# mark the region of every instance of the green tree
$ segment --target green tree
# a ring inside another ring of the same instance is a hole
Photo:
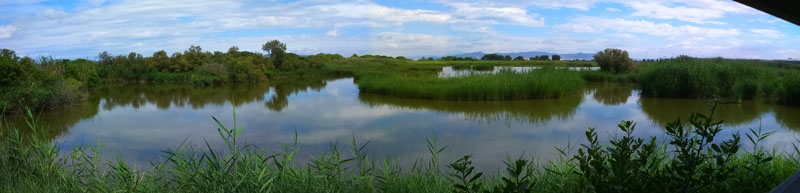
[[[505,55],[504,60],[509,61],[513,59],[509,56],[511,55]]]
[[[559,55],[552,55],[552,60],[555,61],[560,61],[561,60],[561,56]]]
[[[188,65],[183,66],[183,71],[189,71],[193,69],[198,66],[202,65],[205,61],[207,57],[205,53],[203,52],[201,47],[199,46],[192,45],[188,50],[184,52],[184,56],[185,56],[187,62],[186,64]]]
[[[230,56],[238,56],[239,50],[240,49],[236,46],[233,46],[229,48],[227,53],[226,54]]]
[[[286,49],[286,45],[282,43],[277,40],[272,40],[262,45],[262,50],[266,51],[270,56],[271,57],[275,58],[285,54]]]
[[[286,65],[282,64],[283,60],[283,56],[285,55],[286,51],[286,45],[282,43],[277,40],[272,40],[262,45],[262,50],[263,50],[269,54],[272,59],[275,66],[282,69],[286,69]]]
[[[505,57],[497,54],[487,54],[483,56],[482,55],[481,60],[505,60]]]
[[[601,71],[611,72],[617,74],[622,73],[626,73],[634,69],[634,64],[632,60],[628,55],[628,52],[620,49],[613,49],[609,48],[595,54],[593,58],[597,62],[601,69]]]
[[[518,56],[513,59],[515,60],[520,60],[518,61],[524,60],[524,57],[522,56]]]
[[[164,50],[160,50],[160,51],[153,53],[153,57],[149,58],[148,66],[147,64],[148,71],[165,71],[168,69],[170,61],[169,62],[170,58]]]

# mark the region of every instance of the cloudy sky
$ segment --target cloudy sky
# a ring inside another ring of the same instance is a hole
[[[327,53],[352,54],[376,54],[398,56],[446,55],[470,52],[504,52],[543,51],[560,53],[595,52],[604,48],[621,48],[629,51],[634,58],[670,57],[684,54],[701,57],[714,57],[775,59],[800,58],[800,27],[733,1],[701,0],[505,0],[479,1],[453,0],[308,1],[208,0],[187,1],[183,0],[92,0],[74,1],[0,0],[0,48],[9,48],[27,56],[50,55],[59,58],[95,58],[98,52],[108,51],[116,55],[136,52],[149,55],[158,50],[173,52],[185,50],[191,45],[199,45],[205,50],[225,50],[234,45],[239,46],[241,50],[260,51],[260,45],[273,39],[285,42],[290,52],[301,54]]]

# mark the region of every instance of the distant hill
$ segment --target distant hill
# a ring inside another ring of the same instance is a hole
[[[503,53],[495,53],[501,55],[508,55],[513,58],[519,56],[521,56],[527,59],[527,58],[545,55],[551,56],[557,53],[542,52],[538,51],[532,51],[530,52],[525,52]],[[577,59],[592,60],[594,54],[590,53],[570,53],[566,54],[559,54],[563,60],[572,60]],[[471,52],[473,53],[468,53],[453,55],[449,56],[464,57],[480,58],[489,53],[477,52]],[[433,58],[439,58],[438,56]]]

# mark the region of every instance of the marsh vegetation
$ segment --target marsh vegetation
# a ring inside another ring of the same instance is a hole
[[[596,61],[549,61],[550,57],[518,58],[487,55],[485,59],[446,57],[439,59],[410,60],[402,57],[366,55],[345,57],[335,54],[318,54],[304,57],[286,51],[282,42],[270,41],[262,49],[269,54],[240,51],[234,46],[226,52],[207,52],[196,46],[169,56],[162,50],[149,57],[134,52],[125,57],[99,53],[97,61],[18,57],[12,50],[3,50],[0,58],[1,190],[26,192],[640,192],[681,190],[682,192],[764,192],[800,168],[799,148],[771,149],[764,144],[775,131],[790,134],[800,127],[794,117],[800,104],[800,74],[797,65],[773,61],[692,58],[683,56],[671,59],[633,61],[621,50],[606,50],[597,54]],[[103,146],[80,143],[91,133],[99,133],[119,140],[134,132],[111,132],[152,126],[169,116],[184,126],[164,122],[172,132],[153,128],[151,144],[160,146],[113,158],[103,157]],[[216,118],[213,135],[201,135],[179,144],[152,143],[152,141],[175,141],[203,127],[197,115],[207,116],[221,108],[242,108],[257,116],[238,119],[235,113],[230,128]],[[242,132],[258,139],[266,134],[285,134],[292,130],[296,136],[273,147],[257,145],[243,139]],[[464,140],[460,145],[448,145],[430,134],[433,126],[452,129],[447,137]],[[74,128],[97,128],[104,120],[116,121],[109,130],[90,130],[95,132],[67,132]],[[588,127],[608,127],[608,119],[643,118],[635,121],[619,121],[618,128],[599,131]],[[570,135],[586,135],[580,146],[551,144],[552,141],[570,142]],[[474,72],[445,78],[439,75],[444,67]],[[314,136],[311,153],[302,155],[303,135]],[[528,146],[555,152],[555,157],[543,156],[543,153],[523,154]],[[488,125],[529,128],[516,130],[480,130]],[[368,127],[364,135],[340,130],[344,127]],[[417,145],[421,147],[380,151],[372,146],[386,147]],[[494,147],[490,144],[473,144],[480,140],[510,141]],[[147,157],[147,166],[125,158]],[[565,67],[599,67],[600,70],[571,70]],[[347,143],[339,143],[341,133],[349,133]],[[60,138],[73,144],[64,148],[57,142]],[[509,67],[532,67],[525,71],[508,70]],[[724,104],[709,106],[709,101],[723,101]],[[764,120],[770,128],[757,128]],[[140,110],[153,115],[144,119]],[[393,135],[394,139],[370,140]],[[404,152],[404,158],[390,152]],[[499,153],[508,159],[495,159]],[[325,127],[324,133],[313,127]]]

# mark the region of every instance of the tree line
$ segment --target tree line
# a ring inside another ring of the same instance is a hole
[[[24,107],[43,109],[53,109],[83,100],[88,96],[87,91],[102,82],[188,82],[200,85],[206,85],[224,82],[259,82],[281,73],[307,69],[319,69],[329,63],[344,59],[340,54],[320,54],[304,56],[286,52],[286,45],[276,40],[271,40],[261,47],[268,55],[246,51],[241,51],[235,45],[226,52],[217,51],[213,52],[205,51],[199,46],[191,46],[186,50],[169,54],[163,50],[158,51],[149,56],[134,52],[124,55],[113,55],[108,52],[99,53],[96,61],[84,59],[54,59],[50,57],[41,57],[35,58],[18,56],[15,51],[7,49],[0,50],[0,112],[11,111],[22,111]]]

